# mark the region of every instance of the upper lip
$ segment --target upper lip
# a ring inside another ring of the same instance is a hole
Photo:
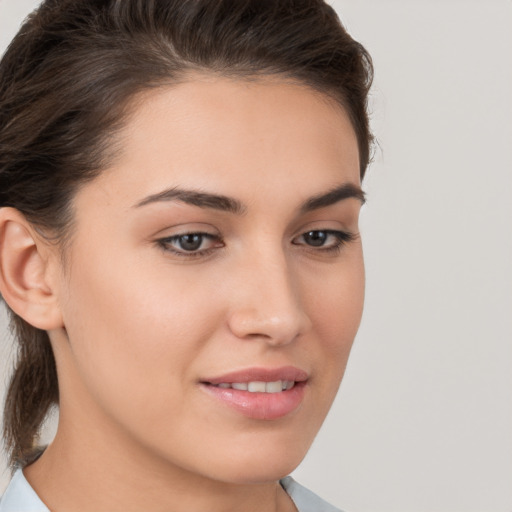
[[[220,376],[205,379],[201,379],[202,382],[216,385],[222,383],[230,383],[253,382],[257,381],[262,382],[273,382],[281,380],[286,381],[294,381],[299,382],[308,380],[308,375],[306,371],[292,366],[285,366],[283,367],[275,368],[253,367],[227,373]]]

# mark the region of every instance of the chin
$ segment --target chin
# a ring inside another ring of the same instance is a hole
[[[240,485],[253,484],[258,484],[278,481],[291,473],[298,465],[300,461],[294,464],[288,463],[276,463],[271,460],[263,464],[254,463],[253,467],[247,467],[225,468],[220,475],[216,475],[216,479],[228,483]]]
[[[216,468],[215,479],[237,484],[252,484],[276,481],[288,475],[296,469],[307,453],[309,445],[300,451],[295,447],[285,446],[278,448],[269,449],[264,447],[260,449],[253,449],[249,452],[241,453],[234,453],[224,458],[225,463]]]

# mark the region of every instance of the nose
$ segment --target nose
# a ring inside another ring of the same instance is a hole
[[[293,270],[287,262],[284,254],[263,255],[260,253],[244,263],[237,273],[237,282],[232,284],[237,291],[233,295],[233,303],[228,319],[229,326],[232,333],[240,339],[263,339],[267,344],[275,346],[284,345],[292,342],[311,327],[311,321],[305,310],[301,296],[299,276]]]

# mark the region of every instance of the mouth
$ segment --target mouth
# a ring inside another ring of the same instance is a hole
[[[289,415],[300,407],[303,401],[308,381],[308,373],[293,367],[284,367],[275,369],[253,368],[231,373],[218,377],[201,381],[201,388],[218,401],[221,406],[227,406],[231,409],[249,418],[263,420],[275,420]]]
[[[278,393],[292,389],[295,386],[296,382],[292,380],[278,380],[274,381],[268,382],[261,381],[239,382],[227,383],[229,382],[222,382],[213,386],[223,389],[233,389],[241,391],[247,391],[250,393]]]

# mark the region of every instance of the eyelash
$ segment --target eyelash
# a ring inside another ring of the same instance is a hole
[[[169,252],[177,256],[192,259],[207,256],[215,250],[223,247],[223,241],[220,236],[202,232],[187,232],[189,233],[184,233],[167,237],[157,240],[157,242],[164,251]],[[172,247],[172,244],[177,243],[185,237],[201,237],[201,245],[206,238],[213,241],[217,241],[217,244],[209,248],[201,250],[189,251],[182,249],[176,249]]]
[[[224,246],[224,242],[220,236],[202,232],[189,232],[158,239],[156,242],[164,251],[169,252],[177,256],[191,259],[205,257],[214,251]],[[338,254],[346,244],[355,240],[357,236],[347,231],[343,231],[326,229],[322,230],[311,230],[301,234],[291,242],[295,245],[305,245],[312,251],[333,254]],[[178,244],[185,237],[200,237],[200,246],[206,240],[216,241],[215,246],[200,250],[195,250],[177,249],[172,247],[173,244]],[[297,243],[295,240],[314,234],[319,235],[320,233],[324,234],[327,241],[331,237],[335,237],[335,243],[327,247],[323,245],[316,246],[305,243]]]
[[[332,245],[326,247],[325,245],[317,246],[306,244],[312,250],[330,254],[338,254],[346,244],[355,240],[357,236],[352,233],[345,231],[327,229],[323,230],[311,230],[301,234],[296,238],[301,238],[313,234],[317,235],[321,233],[324,234],[327,240],[333,236],[336,242]],[[302,245],[299,244],[292,241],[296,245]]]

